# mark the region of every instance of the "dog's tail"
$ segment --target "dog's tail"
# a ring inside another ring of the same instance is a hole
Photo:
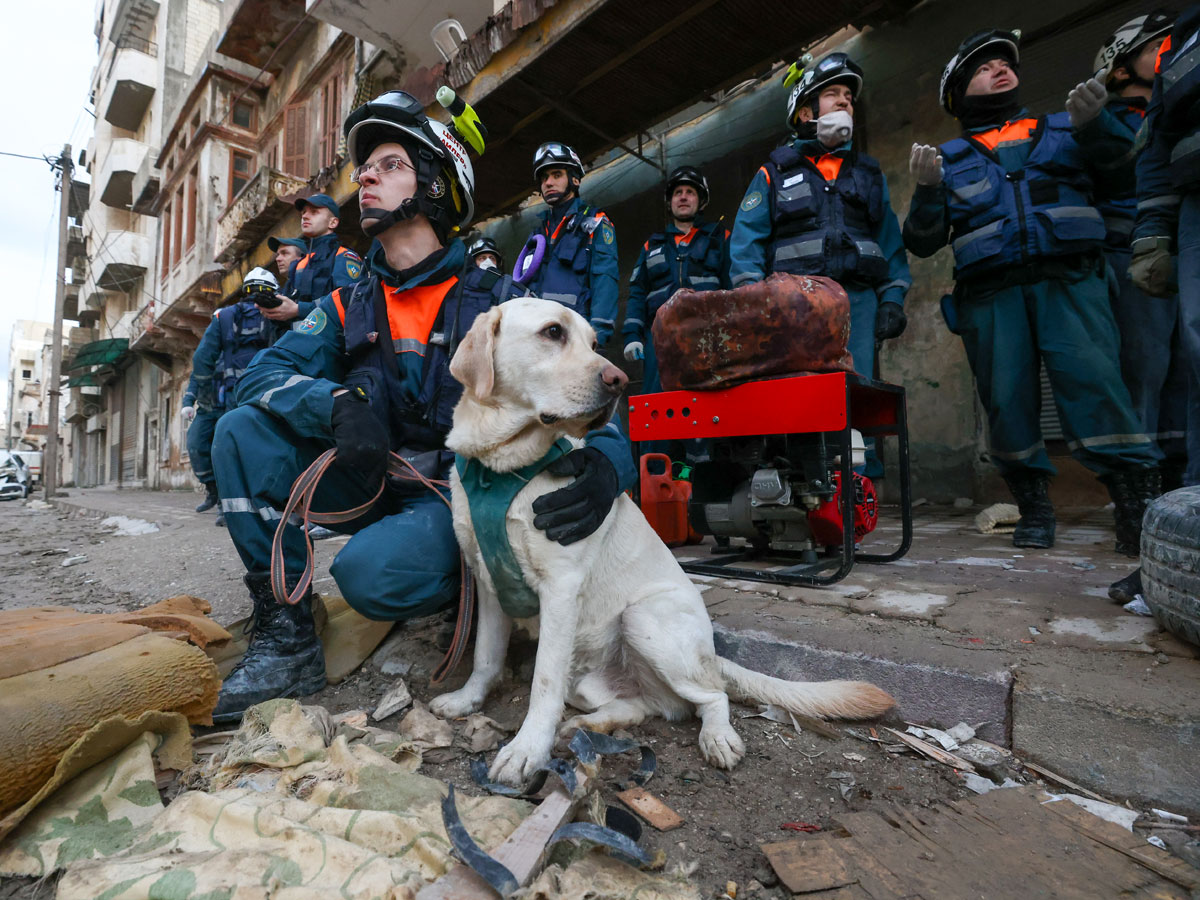
[[[888,693],[868,682],[852,681],[796,682],[772,677],[742,667],[724,658],[719,657],[720,671],[725,681],[727,693],[734,699],[774,705],[791,712],[810,716],[855,719],[875,717],[893,707],[896,702]]]

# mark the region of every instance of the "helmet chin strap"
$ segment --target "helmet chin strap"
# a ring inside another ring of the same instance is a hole
[[[390,211],[377,208],[365,208],[361,210],[360,218],[365,235],[375,238],[399,222],[411,219],[421,212],[419,205],[415,198],[406,198],[399,207]],[[367,220],[374,220],[369,225]]]

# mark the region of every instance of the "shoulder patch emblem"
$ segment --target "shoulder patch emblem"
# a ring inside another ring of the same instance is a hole
[[[613,227],[607,224],[603,224],[601,228],[601,232],[604,242],[611,245],[614,241],[615,236]]]
[[[361,262],[356,259],[348,259],[346,261],[346,271],[351,278],[357,279],[361,271]],[[348,258],[350,254],[346,254]]]
[[[321,332],[327,324],[328,318],[324,310],[319,307],[315,307],[310,313],[303,322],[298,325],[295,330],[298,332],[306,334],[317,334]]]
[[[749,211],[760,205],[762,201],[762,194],[758,191],[754,191],[745,197],[739,208],[744,211]]]

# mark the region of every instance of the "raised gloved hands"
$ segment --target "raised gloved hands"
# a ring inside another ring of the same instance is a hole
[[[180,408],[180,416],[185,424],[190,424],[194,419],[196,415],[196,410],[194,405],[188,405]]]
[[[624,358],[629,362],[644,360],[644,346],[642,342],[638,341],[631,341],[625,345],[624,352]]]
[[[1134,242],[1132,258],[1128,273],[1133,283],[1146,294],[1157,297],[1165,297],[1174,292],[1174,287],[1171,283],[1172,265],[1169,239],[1164,237],[1140,239]]]
[[[875,325],[875,339],[881,341],[896,338],[904,332],[907,324],[907,317],[900,305],[894,302],[887,301],[880,304],[877,310]]]
[[[564,455],[547,466],[546,471],[558,476],[575,476],[575,480],[566,486],[539,497],[533,504],[534,525],[545,532],[548,538],[565,546],[591,535],[603,522],[620,492],[618,476],[614,466],[602,452],[592,447],[584,447]]]
[[[918,184],[926,186],[935,186],[941,183],[943,177],[942,168],[942,158],[936,147],[914,143],[911,150],[909,164],[910,172],[916,179]]]
[[[336,464],[343,469],[359,472],[373,488],[381,481],[386,470],[389,447],[389,436],[385,425],[373,412],[361,387],[348,390],[334,398],[331,420],[333,435],[337,447]]]
[[[1091,78],[1087,81],[1079,84],[1069,92],[1065,105],[1072,127],[1077,129],[1087,124],[1099,116],[1107,101],[1107,89],[1096,78]]]

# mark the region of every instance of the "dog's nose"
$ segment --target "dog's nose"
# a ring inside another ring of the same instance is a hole
[[[618,367],[609,362],[601,371],[600,375],[603,383],[608,391],[615,395],[623,391],[628,383],[628,376]]]

